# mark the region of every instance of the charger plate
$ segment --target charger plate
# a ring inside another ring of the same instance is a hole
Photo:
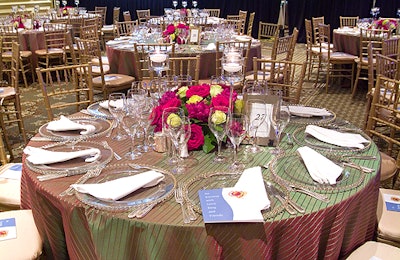
[[[93,162],[85,162],[85,158],[81,157],[76,158],[63,162],[56,163],[50,164],[42,164],[36,165],[26,160],[26,165],[33,171],[43,174],[64,174],[73,175],[78,174],[85,173],[89,170],[98,167],[104,166],[112,160],[113,156],[113,152],[111,148],[100,143],[94,142],[80,141],[82,142],[62,142],[54,144],[46,145],[41,148],[51,151],[66,152],[70,152],[84,150],[91,148],[96,148],[100,150],[101,154],[100,158]]]
[[[105,119],[100,118],[86,117],[69,117],[68,119],[76,123],[84,125],[92,125],[95,127],[95,131],[93,133],[86,135],[81,135],[80,133],[83,129],[78,130],[60,131],[52,131],[47,129],[48,123],[43,125],[39,128],[39,132],[42,137],[45,137],[55,141],[62,141],[71,140],[69,141],[78,140],[82,140],[99,137],[104,135],[111,131],[111,126],[112,126],[111,122]]]
[[[329,110],[326,110],[332,115],[330,116],[317,116],[305,117],[291,114],[290,120],[290,124],[291,123],[299,125],[307,125],[311,124],[316,125],[323,125],[328,124],[336,120],[336,115],[333,111]],[[321,108],[323,107],[311,106],[307,106],[295,104],[293,106],[292,104],[290,106],[308,107],[317,108]]]
[[[295,154],[289,155],[281,155],[276,157],[271,161],[270,168],[273,177],[279,182],[291,183],[304,188],[317,191],[333,192],[346,191],[358,187],[364,181],[366,173],[360,168],[355,168],[339,164],[343,169],[342,174],[339,176],[335,185],[323,184],[318,183],[312,179],[304,163],[299,155]]]
[[[114,119],[114,118],[108,109],[103,108],[100,104],[100,102],[104,102],[105,101],[101,101],[92,104],[87,107],[87,110],[92,116],[100,118],[109,119]]]
[[[135,207],[155,203],[160,203],[171,197],[176,187],[176,180],[172,173],[157,167],[151,166],[142,166],[152,168],[151,169],[145,168],[140,168],[141,166],[133,167],[128,164],[117,164],[115,165],[111,165],[104,168],[99,176],[94,178],[89,179],[86,183],[103,183],[109,181],[142,173],[150,170],[154,170],[164,174],[165,178],[156,186],[145,188],[141,188],[122,198],[116,201],[110,200],[100,199],[89,194],[79,192],[75,191],[76,198],[85,204],[95,208],[108,211],[119,212],[127,211]]]

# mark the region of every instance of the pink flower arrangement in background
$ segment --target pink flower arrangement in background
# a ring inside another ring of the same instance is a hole
[[[378,29],[390,30],[391,31],[396,29],[398,25],[398,23],[396,19],[392,19],[388,18],[386,19],[381,19],[373,21],[371,25],[371,28]]]
[[[191,121],[191,136],[188,142],[188,151],[195,150],[202,148],[205,153],[212,151],[216,146],[216,139],[208,127],[208,116],[211,107],[218,106],[229,106],[230,91],[230,87],[222,84],[220,85],[215,85],[203,84],[201,85],[197,85],[181,87],[175,91],[168,91],[160,98],[158,106],[154,107],[151,116],[151,125],[155,126],[155,132],[158,132],[162,130],[162,112],[165,108],[174,107],[182,107]],[[242,101],[237,100],[237,94],[234,90],[232,98],[233,103],[238,103]]]
[[[170,42],[177,42],[178,44],[182,44],[189,31],[189,26],[186,25],[182,23],[180,23],[175,26],[174,24],[169,24],[166,29],[163,33],[163,38],[164,36],[165,41]]]

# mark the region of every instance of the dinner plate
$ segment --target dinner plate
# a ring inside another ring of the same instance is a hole
[[[279,179],[283,179],[287,183],[297,184],[297,186],[313,190],[322,191],[345,191],[354,188],[358,186],[363,182],[365,177],[365,173],[360,169],[341,164],[340,162],[334,162],[344,169],[341,174],[337,179],[337,183],[333,185],[327,184],[321,184],[313,180],[300,156],[296,154],[297,155],[286,155],[280,156],[274,159],[271,164],[270,168],[273,174],[273,176]],[[326,156],[329,158],[329,155]]]
[[[92,125],[96,128],[91,134],[85,135],[81,135],[80,133],[83,129],[64,131],[52,131],[47,129],[48,122],[39,128],[39,132],[42,137],[45,137],[55,141],[77,140],[78,139],[80,140],[102,136],[108,133],[111,129],[111,122],[107,120],[102,118],[84,117],[71,117],[67,118],[74,122],[85,125]]]
[[[125,211],[138,206],[153,203],[159,203],[172,196],[176,185],[176,179],[170,172],[152,166],[151,169],[162,173],[165,177],[158,185],[151,187],[141,188],[122,198],[116,201],[112,200],[100,199],[89,194],[79,192],[75,191],[76,198],[82,202],[90,206],[103,210],[114,211],[114,212]],[[113,180],[138,174],[151,170],[147,168],[140,168],[132,167],[128,164],[121,164],[119,165],[111,165],[104,168],[101,174],[97,177],[89,179],[86,183],[102,183]]]
[[[321,150],[327,152],[347,152],[345,153],[354,152],[361,152],[369,149],[372,142],[371,138],[362,131],[358,129],[353,128],[337,127],[333,124],[332,126],[327,126],[327,128],[332,127],[332,130],[345,133],[359,134],[366,139],[369,140],[369,143],[364,143],[364,148],[346,147],[339,146],[321,141],[313,136],[309,134],[305,133],[306,127],[301,127],[296,129],[292,134],[293,138],[298,145],[303,146],[308,146],[312,148],[317,150]]]
[[[187,202],[192,206],[194,210],[200,214],[202,214],[198,192],[199,190],[210,189],[216,189],[228,187],[234,187],[241,175],[236,173],[222,172],[217,172],[213,173],[209,173],[197,176],[191,179],[184,183],[183,187],[184,191],[184,196]],[[265,219],[274,217],[275,216],[284,210],[283,206],[279,203],[277,203],[276,198],[268,194],[268,197],[270,201],[270,208],[262,211],[263,216]]]
[[[101,144],[96,142],[90,142],[84,141],[80,142],[62,142],[54,144],[46,145],[41,148],[51,151],[64,152],[70,152],[84,150],[92,148],[96,148],[100,150],[100,158],[93,162],[85,162],[85,158],[81,157],[76,158],[63,162],[56,163],[50,164],[43,164],[35,165],[26,160],[26,165],[32,170],[44,174],[68,174],[73,175],[87,172],[88,170],[96,167],[103,166],[110,162],[113,157],[113,151],[109,146]]]
[[[296,115],[291,114],[290,123],[301,125],[310,125],[308,124],[317,125],[324,125],[332,122],[336,119],[336,115],[333,111],[326,109],[331,115],[329,116],[317,116],[307,117]],[[306,107],[315,108],[319,108],[321,107],[312,106],[308,106]],[[292,106],[303,106],[301,105],[293,104],[295,105],[289,105]]]
[[[88,106],[87,111],[92,115],[99,118],[110,119],[114,119],[114,118],[108,109],[103,108],[100,104],[101,102],[105,102],[104,101],[100,101],[92,104]]]

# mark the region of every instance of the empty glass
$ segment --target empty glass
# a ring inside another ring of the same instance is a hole
[[[126,113],[126,97],[124,93],[112,93],[109,95],[108,104],[108,108],[110,112],[113,116],[115,121],[114,124],[116,131],[117,129],[117,134],[112,138],[115,140],[122,140],[126,139],[126,135],[123,135],[120,128],[121,126],[121,122]]]
[[[275,149],[270,152],[273,154],[279,154],[284,151],[279,147],[281,136],[281,135],[283,131],[288,124],[290,120],[290,115],[289,108],[286,106],[280,106],[278,105],[274,108],[275,110],[272,117],[272,124],[274,128],[276,140],[276,145]]]
[[[187,1],[182,1],[182,7],[185,8],[187,7]]]
[[[229,170],[236,172],[241,172],[244,168],[246,166],[237,159],[237,151],[240,144],[243,140],[246,135],[248,128],[248,122],[249,122],[248,118],[245,114],[239,113],[229,113],[228,115],[226,127],[226,133],[230,140],[234,148],[234,152],[233,163],[229,166]]]
[[[177,4],[178,6],[178,1],[172,1],[173,6],[176,10]]]
[[[176,174],[180,174],[184,173],[186,166],[189,166],[184,163],[184,158],[188,156],[187,145],[187,143],[191,135],[191,126],[189,118],[185,116],[184,116],[180,118],[181,125],[178,127],[173,127],[175,128],[173,132],[177,136],[173,138],[172,139],[175,146],[175,147],[179,154],[177,163],[173,169],[172,168],[172,173]]]
[[[246,100],[245,111],[249,118],[249,134],[251,137],[251,146],[247,146],[245,150],[250,153],[259,153],[264,151],[264,149],[258,145],[257,146],[257,141],[258,135],[257,135],[259,127],[264,123],[266,116],[266,105],[264,99],[256,98],[250,98]]]

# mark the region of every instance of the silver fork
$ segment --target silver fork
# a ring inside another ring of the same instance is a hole
[[[186,202],[188,214],[190,220],[193,221],[197,220],[197,215],[193,209],[192,205],[188,202]],[[189,190],[185,189],[186,195],[188,195],[188,191]],[[183,188],[180,189],[183,191]]]
[[[115,152],[113,151],[114,158],[119,161],[120,160],[123,158]],[[108,148],[112,149],[106,140],[102,141],[103,145]]]
[[[113,131],[116,127],[117,125],[116,120],[114,120],[113,119],[112,124],[110,131],[109,131],[106,136],[108,139],[111,135]]]
[[[185,224],[191,223],[188,215],[185,209],[183,196],[182,191],[182,189],[179,185],[175,190],[175,198],[176,202],[180,204],[182,212],[183,220]]]
[[[105,167],[97,167],[96,169],[90,170],[85,174],[78,179],[74,184],[79,184],[84,183],[91,178],[99,176],[102,171],[102,169]],[[69,188],[59,194],[59,196],[63,197],[61,196],[73,195],[73,193],[74,189],[70,186]]]

